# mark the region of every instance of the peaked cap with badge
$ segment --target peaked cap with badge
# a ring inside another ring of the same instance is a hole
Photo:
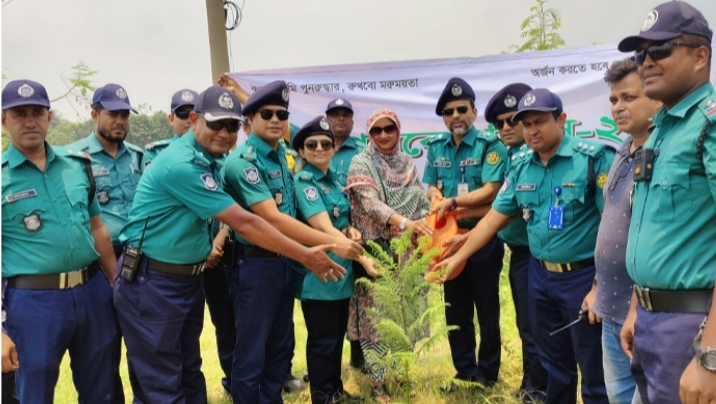
[[[506,86],[500,90],[491,98],[486,107],[484,113],[486,121],[493,124],[497,122],[497,117],[502,114],[518,110],[518,103],[524,96],[528,92],[533,89],[529,85],[522,83],[514,83]]]
[[[262,106],[269,105],[282,106],[288,109],[289,103],[289,91],[286,82],[282,80],[278,80],[267,84],[254,92],[248,99],[245,104],[243,110],[245,116],[248,116],[258,111]]]
[[[171,105],[171,111],[174,112],[179,108],[185,106],[194,106],[198,97],[198,93],[190,89],[183,89],[178,91],[172,96]]]
[[[231,119],[243,121],[241,104],[235,95],[223,87],[219,86],[212,86],[207,89],[197,96],[196,102],[194,105],[194,111],[201,116],[207,121],[212,122],[225,119]]]
[[[442,116],[442,112],[444,105],[450,102],[458,100],[469,100],[475,103],[475,94],[473,89],[465,80],[455,77],[449,80],[439,98],[437,102],[435,113],[439,116]]]
[[[2,91],[2,111],[21,106],[30,105],[36,105],[50,108],[50,102],[45,87],[41,84],[37,82],[29,80],[15,80],[8,83]]]
[[[325,113],[328,114],[332,111],[339,109],[345,109],[351,113],[355,113],[350,102],[342,98],[338,98],[331,101],[327,106]]]
[[[306,140],[308,138],[315,135],[325,135],[329,137],[335,142],[335,134],[324,116],[317,116],[300,128],[295,134],[291,144],[293,149],[297,150],[303,147]]]
[[[131,105],[126,91],[121,85],[110,83],[102,87],[99,87],[95,92],[93,96],[92,103],[93,106],[98,104],[108,111],[114,111],[127,110],[138,113]]]
[[[519,102],[517,112],[512,118],[513,121],[518,121],[523,117],[524,113],[532,111],[547,112],[551,112],[559,110],[563,111],[563,105],[561,99],[555,94],[545,88],[537,88],[526,93]]]

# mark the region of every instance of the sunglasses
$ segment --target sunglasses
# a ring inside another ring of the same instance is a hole
[[[174,113],[175,116],[180,119],[185,120],[189,117],[191,110],[176,110]]]
[[[505,125],[507,125],[511,127],[516,127],[519,123],[512,120],[512,116],[508,118],[502,119],[498,119],[495,124],[495,127],[499,130],[503,129]]]
[[[638,66],[642,66],[644,63],[647,55],[654,61],[662,60],[671,56],[674,46],[682,46],[692,48],[698,48],[703,45],[689,43],[675,42],[666,42],[659,45],[654,45],[647,48],[639,50],[634,53],[634,60]]]
[[[273,118],[274,114],[275,114],[280,121],[284,121],[288,120],[290,112],[286,110],[275,110],[263,109],[259,111],[259,113],[262,119],[267,121]]]
[[[393,124],[394,125],[390,125],[383,127],[378,127],[374,126],[369,130],[369,134],[373,136],[377,136],[384,132],[388,135],[391,135],[395,133],[397,129],[397,126]]]
[[[453,115],[455,110],[457,110],[458,114],[465,114],[469,111],[469,107],[467,106],[460,106],[456,108],[449,108],[443,109],[442,114],[444,116],[448,117]]]
[[[207,127],[212,130],[218,132],[225,128],[227,129],[227,132],[232,133],[238,132],[241,125],[241,121],[236,120],[226,121],[220,120],[222,121],[217,121],[211,122],[205,120]]]
[[[323,150],[327,150],[335,148],[334,147],[334,142],[330,140],[324,139],[319,142],[315,140],[309,140],[305,142],[304,146],[307,150],[311,151],[315,151],[317,148],[319,144]]]

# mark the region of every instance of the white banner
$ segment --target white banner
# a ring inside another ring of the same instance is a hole
[[[465,58],[312,67],[231,74],[239,84],[250,93],[269,82],[280,79],[289,83],[291,122],[299,126],[316,116],[324,114],[327,104],[335,98],[344,98],[353,104],[355,125],[353,135],[366,142],[365,123],[371,112],[380,107],[392,108],[401,120],[402,150],[415,158],[421,176],[426,156],[425,150],[431,136],[446,132],[442,118],[435,114],[435,104],[450,77],[461,77],[472,86],[476,94],[477,128],[495,130],[484,121],[483,113],[487,102],[500,89],[509,83],[522,82],[536,88],[545,87],[559,95],[563,102],[567,118],[565,130],[568,135],[596,140],[616,147],[621,144],[625,135],[618,132],[610,113],[609,89],[603,80],[606,70],[613,62],[631,55],[617,51],[615,44],[582,48]],[[716,78],[716,63],[712,63],[712,79]]]

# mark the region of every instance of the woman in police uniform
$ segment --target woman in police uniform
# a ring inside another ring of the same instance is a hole
[[[294,263],[296,292],[295,297],[300,299],[308,333],[306,352],[312,403],[362,402],[361,398],[344,393],[341,377],[341,358],[348,317],[349,300],[354,290],[354,278],[352,272],[352,261],[328,254],[346,269],[346,276],[337,282],[325,283],[298,263]],[[335,136],[325,118],[320,115],[304,125],[295,135],[292,144],[304,161],[302,172],[297,174],[296,189],[299,216],[303,222],[320,231],[338,236],[346,236],[350,234],[352,238],[361,238],[356,230],[349,230],[350,214],[350,202],[343,193],[336,173],[328,167],[335,152]],[[371,277],[376,275],[370,260],[363,256],[360,261]]]

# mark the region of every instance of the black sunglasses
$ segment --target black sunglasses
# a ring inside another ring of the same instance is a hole
[[[307,150],[311,151],[315,151],[317,148],[319,144],[324,151],[335,148],[334,147],[334,142],[330,140],[324,139],[319,142],[315,140],[309,140],[305,142],[304,146]]]
[[[449,108],[443,109],[442,113],[444,117],[445,116],[448,117],[453,115],[455,110],[460,114],[465,114],[469,111],[469,107],[467,106],[460,106],[456,108]]]
[[[206,126],[210,129],[214,131],[220,131],[225,127],[229,133],[233,133],[238,132],[241,125],[241,121],[236,120],[226,121],[221,120],[212,122],[205,120]]]
[[[503,129],[505,125],[507,125],[511,127],[516,127],[519,123],[512,120],[512,116],[508,118],[502,119],[498,119],[495,123],[495,127],[499,130]]]
[[[284,121],[288,120],[290,112],[286,110],[277,110],[263,109],[259,111],[261,118],[268,121],[269,120],[274,116],[274,113],[280,121]]]
[[[369,134],[373,136],[377,136],[384,132],[388,135],[390,135],[396,132],[397,128],[397,126],[393,124],[394,125],[390,125],[383,127],[378,127],[374,126],[369,130]]]
[[[644,63],[647,55],[654,61],[662,60],[671,56],[674,46],[682,46],[692,48],[698,48],[702,46],[698,44],[677,42],[666,42],[662,44],[651,46],[645,49],[637,50],[634,54],[634,60],[638,66],[642,66]]]
[[[176,110],[174,113],[175,116],[180,119],[185,120],[189,117],[191,110]]]

